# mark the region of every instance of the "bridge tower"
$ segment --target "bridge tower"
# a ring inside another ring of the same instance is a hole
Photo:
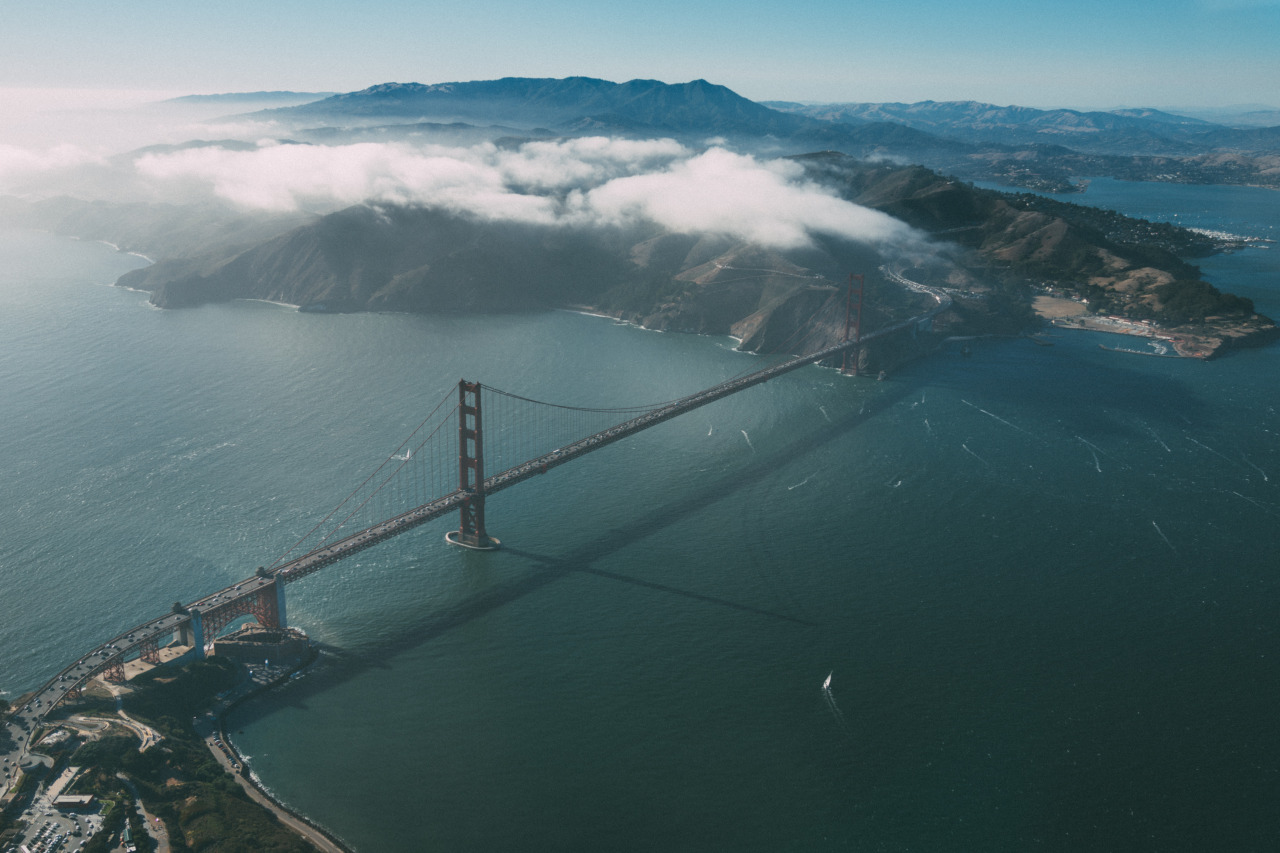
[[[458,546],[476,550],[493,550],[500,546],[500,540],[487,535],[484,522],[484,481],[481,383],[461,380],[459,384],[459,476],[458,489],[466,495],[460,508],[460,529],[446,533],[446,541]]]
[[[861,324],[863,309],[864,285],[864,278],[862,274],[850,274],[846,306],[846,315],[843,342],[849,342],[852,313],[856,309],[856,321],[854,321],[855,345],[852,349],[852,358],[850,358],[850,349],[843,352],[841,372],[847,374],[851,372],[855,376],[859,375],[859,364],[863,353],[860,346],[861,336]],[[853,303],[854,291],[853,287],[855,278],[857,282],[857,303],[855,309]]]

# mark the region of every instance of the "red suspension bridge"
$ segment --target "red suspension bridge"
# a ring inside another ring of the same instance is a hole
[[[927,291],[937,303],[924,313],[865,335],[860,333],[861,285],[855,310],[851,278],[850,295],[842,300],[835,293],[780,349],[803,353],[677,399],[643,406],[595,408],[546,403],[463,379],[403,443],[333,510],[280,557],[245,580],[140,625],[90,651],[46,684],[16,718],[29,732],[48,709],[68,696],[76,696],[89,680],[99,675],[115,682],[127,679],[126,663],[139,670],[169,660],[204,656],[207,647],[223,628],[247,616],[270,628],[286,626],[285,586],[338,561],[455,511],[459,516],[458,528],[446,535],[450,542],[466,548],[490,549],[500,544],[486,530],[486,498],[670,419],[816,362],[856,364],[863,347],[875,339],[925,329],[935,315],[951,305],[946,295],[888,273],[889,277],[915,290]]]

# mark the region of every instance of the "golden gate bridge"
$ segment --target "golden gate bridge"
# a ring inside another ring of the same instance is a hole
[[[485,499],[668,420],[809,365],[840,360],[842,371],[855,373],[864,346],[879,338],[923,330],[952,302],[946,294],[886,272],[889,278],[932,296],[936,303],[929,311],[862,335],[861,276],[851,276],[848,294],[842,301],[836,291],[779,349],[797,354],[677,399],[647,405],[597,408],[544,402],[463,379],[383,462],[324,518],[274,561],[258,568],[252,577],[143,623],[88,652],[44,685],[17,714],[16,723],[29,733],[49,709],[65,698],[75,698],[95,676],[118,682],[127,681],[126,662],[140,671],[163,662],[203,657],[215,636],[232,623],[249,617],[268,627],[286,626],[285,586],[375,545],[456,511],[460,522],[445,538],[461,547],[488,551],[501,543],[486,530]],[[855,278],[859,283],[857,305],[853,301]]]

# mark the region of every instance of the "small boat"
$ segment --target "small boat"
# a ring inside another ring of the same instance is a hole
[[[823,690],[825,691],[830,689],[831,682],[833,673],[833,670],[826,678],[823,684]]]

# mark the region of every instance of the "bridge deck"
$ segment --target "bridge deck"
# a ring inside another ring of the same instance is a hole
[[[169,613],[142,624],[94,648],[61,671],[35,693],[9,724],[14,742],[25,744],[39,719],[70,692],[83,685],[96,674],[123,665],[125,658],[155,650],[157,642],[181,632],[192,620],[193,613],[215,618],[229,609],[245,612],[246,601],[263,593],[263,587],[278,581],[289,584],[351,555],[458,509],[468,495],[460,489],[369,527],[198,600],[180,612]],[[949,307],[952,301],[945,293],[913,282],[883,267],[888,278],[913,290],[931,295],[939,303],[930,311],[863,337],[860,341],[843,342],[708,388],[486,478],[483,485],[485,495],[493,494],[660,423],[809,364],[816,363],[928,319]]]
[[[679,399],[610,428],[571,443],[484,479],[483,490],[485,496],[491,495],[639,432],[738,392],[808,365],[820,362],[931,318],[952,305],[950,297],[942,292],[911,281],[883,267],[886,275],[903,286],[932,296],[938,304],[930,311],[864,336],[860,340],[842,342],[810,354],[794,357],[783,362],[719,384]],[[468,495],[460,490],[451,493],[305,554],[276,568],[273,575],[287,583],[297,580],[349,556],[459,508]]]

